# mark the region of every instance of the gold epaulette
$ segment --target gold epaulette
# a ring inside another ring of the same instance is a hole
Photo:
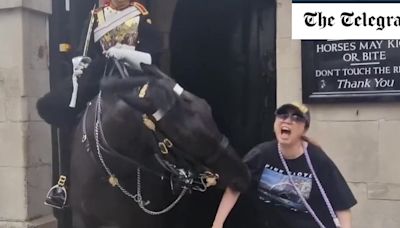
[[[105,20],[104,11],[105,8],[109,6],[106,5],[104,6],[99,7],[94,10],[94,14],[98,25],[103,24]]]
[[[94,10],[94,14],[96,14],[101,11],[103,11],[103,9],[107,6],[101,6],[99,7]]]
[[[147,11],[146,7],[141,4],[137,2],[134,2],[130,4],[132,5],[138,9],[141,13],[144,17],[145,16],[149,14],[148,9]]]

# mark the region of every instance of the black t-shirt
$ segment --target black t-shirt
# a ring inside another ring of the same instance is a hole
[[[320,228],[314,220],[310,213],[308,213],[297,194],[295,190],[290,183],[289,178],[279,157],[277,142],[272,141],[260,144],[252,149],[245,157],[244,161],[248,166],[252,175],[252,190],[256,192],[261,216],[266,219],[262,222],[270,228]],[[321,183],[335,211],[345,210],[350,208],[356,204],[356,200],[343,177],[338,169],[331,159],[317,146],[309,144],[307,149],[313,166],[317,176]],[[329,211],[309,168],[304,154],[295,159],[286,160],[293,179],[302,194],[326,228],[336,228],[331,217]]]

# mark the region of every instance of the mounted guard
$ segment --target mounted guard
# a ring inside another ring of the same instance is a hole
[[[140,3],[129,0],[111,0],[101,7],[92,10],[83,33],[80,48],[82,54],[72,59],[73,72],[72,77],[67,79],[55,89],[46,94],[38,100],[37,105],[38,114],[48,123],[59,128],[74,126],[88,103],[99,91],[99,85],[101,78],[112,76],[125,78],[131,75],[140,75],[144,74],[140,64],[156,64],[162,48],[161,35],[153,26],[148,10]],[[68,182],[67,174],[68,170],[60,170],[60,175],[58,183],[50,189],[44,204],[57,208],[63,208],[67,203],[67,193],[66,186]],[[69,158],[70,154],[59,154],[60,162],[65,163]]]

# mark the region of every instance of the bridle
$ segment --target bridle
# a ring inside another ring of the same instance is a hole
[[[157,161],[166,172],[161,173],[145,167],[133,159],[118,152],[108,143],[104,134],[101,118],[102,112],[102,94],[101,90],[97,97],[94,112],[94,136],[96,147],[97,156],[103,168],[109,176],[108,181],[113,187],[117,187],[126,195],[131,198],[147,213],[153,215],[157,215],[162,214],[172,209],[188,191],[194,190],[204,192],[210,187],[216,184],[219,177],[218,174],[212,172],[199,162],[189,158],[186,153],[173,143],[159,127],[157,123],[166,115],[175,104],[176,101],[166,109],[159,109],[151,115],[142,114],[143,123],[152,133],[159,150],[153,154]],[[143,200],[141,193],[141,168],[162,178],[169,178],[172,190],[178,187],[181,191],[177,198],[168,206],[162,210],[158,211],[151,211],[144,207],[150,202]],[[106,152],[107,154],[121,159],[137,167],[137,193],[134,195],[130,193],[120,184],[118,179],[105,162],[102,152]],[[214,155],[207,159],[205,163],[209,164],[218,160],[229,145],[229,141],[223,136]],[[82,125],[82,143],[86,143],[86,148],[89,153],[90,147],[86,129],[88,110],[92,103],[89,103],[84,113]],[[140,98],[145,98],[149,84],[145,84],[140,90],[138,96]],[[180,97],[185,90],[176,83],[172,90]],[[201,172],[194,171],[193,166],[201,170]]]
[[[168,136],[159,128],[157,123],[174,107],[176,100],[167,109],[159,109],[150,115],[144,114],[142,116],[144,125],[151,131],[159,148],[159,153],[155,154],[157,160],[164,169],[171,174],[178,182],[184,186],[194,190],[203,192],[207,190],[208,187],[215,185],[219,176],[211,171],[202,164],[194,159],[190,158],[185,152],[172,142]],[[223,153],[229,145],[229,142],[225,136],[223,136],[214,155],[207,159],[205,163],[208,164],[215,162]],[[176,83],[172,90],[180,97],[184,91],[183,88]],[[142,99],[145,95],[149,84],[145,84],[140,90],[138,97]],[[193,171],[193,166],[202,171],[199,173]]]

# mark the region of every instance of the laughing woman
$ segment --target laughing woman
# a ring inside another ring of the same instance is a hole
[[[337,167],[320,147],[305,136],[310,124],[310,113],[306,106],[297,103],[283,104],[277,109],[274,129],[276,140],[259,144],[248,153],[244,159],[252,174],[253,186],[251,194],[257,194],[257,204],[260,214],[260,227],[277,228],[332,228],[336,227],[351,228],[351,217],[350,208],[356,204],[356,200]],[[222,198],[212,228],[222,228],[226,218],[237,201],[240,193],[228,187]]]

